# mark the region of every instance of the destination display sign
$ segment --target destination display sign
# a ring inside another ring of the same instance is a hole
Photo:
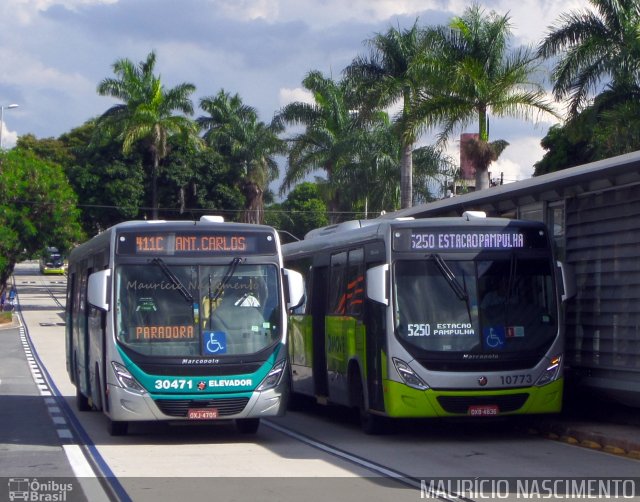
[[[512,227],[502,228],[476,228],[472,229],[466,228],[462,229],[448,228],[415,228],[394,230],[393,237],[393,251],[417,252],[440,251],[469,251],[523,249],[541,249],[546,248],[548,244],[545,230],[540,228]]]
[[[119,256],[196,256],[238,254],[274,254],[276,250],[276,243],[273,234],[259,231],[245,232],[237,232],[205,230],[201,231],[125,231],[118,234],[116,251]]]

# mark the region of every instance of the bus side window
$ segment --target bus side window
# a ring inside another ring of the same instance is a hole
[[[346,313],[355,317],[360,317],[362,311],[364,296],[364,253],[362,248],[349,251],[347,274],[346,303]]]
[[[329,313],[336,315],[344,315],[346,312],[346,272],[347,252],[340,252],[331,256],[329,299]]]

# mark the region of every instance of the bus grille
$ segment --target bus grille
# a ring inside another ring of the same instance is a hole
[[[210,365],[182,365],[174,362],[170,363],[164,362],[146,362],[135,360],[136,364],[145,372],[152,375],[208,376],[223,376],[255,373],[263,363],[248,363],[232,364]]]
[[[190,408],[196,408],[200,409],[209,408],[216,408],[219,416],[228,416],[237,414],[243,411],[250,398],[222,398],[220,399],[209,399],[197,400],[181,399],[183,400],[156,399],[155,402],[161,411],[166,415],[177,417],[186,417]]]
[[[523,393],[521,394],[482,396],[439,396],[437,399],[439,403],[446,412],[460,414],[467,414],[470,406],[482,406],[497,405],[499,409],[500,413],[512,412],[518,410],[524,405],[530,394]]]

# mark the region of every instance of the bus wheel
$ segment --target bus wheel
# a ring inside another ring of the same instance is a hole
[[[302,405],[301,400],[302,396],[299,394],[294,392],[293,387],[293,377],[290,370],[289,376],[288,387],[287,406],[287,410],[294,411],[299,411],[302,409]],[[291,368],[291,364],[288,364],[288,367]]]
[[[260,418],[252,418],[250,419],[236,419],[235,421],[236,427],[238,431],[244,434],[251,434],[256,433],[259,427],[260,423]]]
[[[357,409],[359,416],[361,428],[366,434],[375,435],[384,433],[386,428],[385,419],[384,417],[370,413],[366,407],[364,397],[364,393],[361,381],[358,377],[353,380],[355,388],[355,394],[358,404]]]
[[[100,378],[98,368],[96,364],[95,381],[95,391],[97,394],[96,398],[93,401],[94,408],[98,411],[100,411],[103,409],[102,402],[101,389]]]
[[[108,431],[111,436],[123,436],[127,434],[128,430],[128,421],[117,421],[109,420],[109,424]]]
[[[92,409],[90,405],[89,400],[86,396],[83,395],[78,387],[76,387],[76,405],[78,410],[82,412],[89,411]]]

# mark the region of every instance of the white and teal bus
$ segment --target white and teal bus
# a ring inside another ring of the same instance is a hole
[[[277,231],[267,226],[224,222],[221,218],[204,216],[198,221],[132,221],[116,225],[74,249],[69,257],[66,316],[66,356],[68,374],[75,385],[77,406],[80,411],[99,410],[108,416],[112,435],[126,435],[130,421],[209,421],[234,420],[240,432],[256,432],[261,417],[282,415],[286,407],[289,370],[287,366],[287,308],[300,302],[304,289],[301,275],[283,268],[281,249]]]
[[[560,299],[565,294],[547,230],[543,223],[492,218],[470,212],[461,217],[422,219],[380,219],[348,222],[311,231],[303,240],[282,246],[286,266],[305,275],[306,301],[289,317],[292,392],[314,397],[319,403],[332,403],[359,408],[364,431],[376,433],[387,418],[491,416],[536,413],[553,413],[561,410],[563,387],[563,328]]]

